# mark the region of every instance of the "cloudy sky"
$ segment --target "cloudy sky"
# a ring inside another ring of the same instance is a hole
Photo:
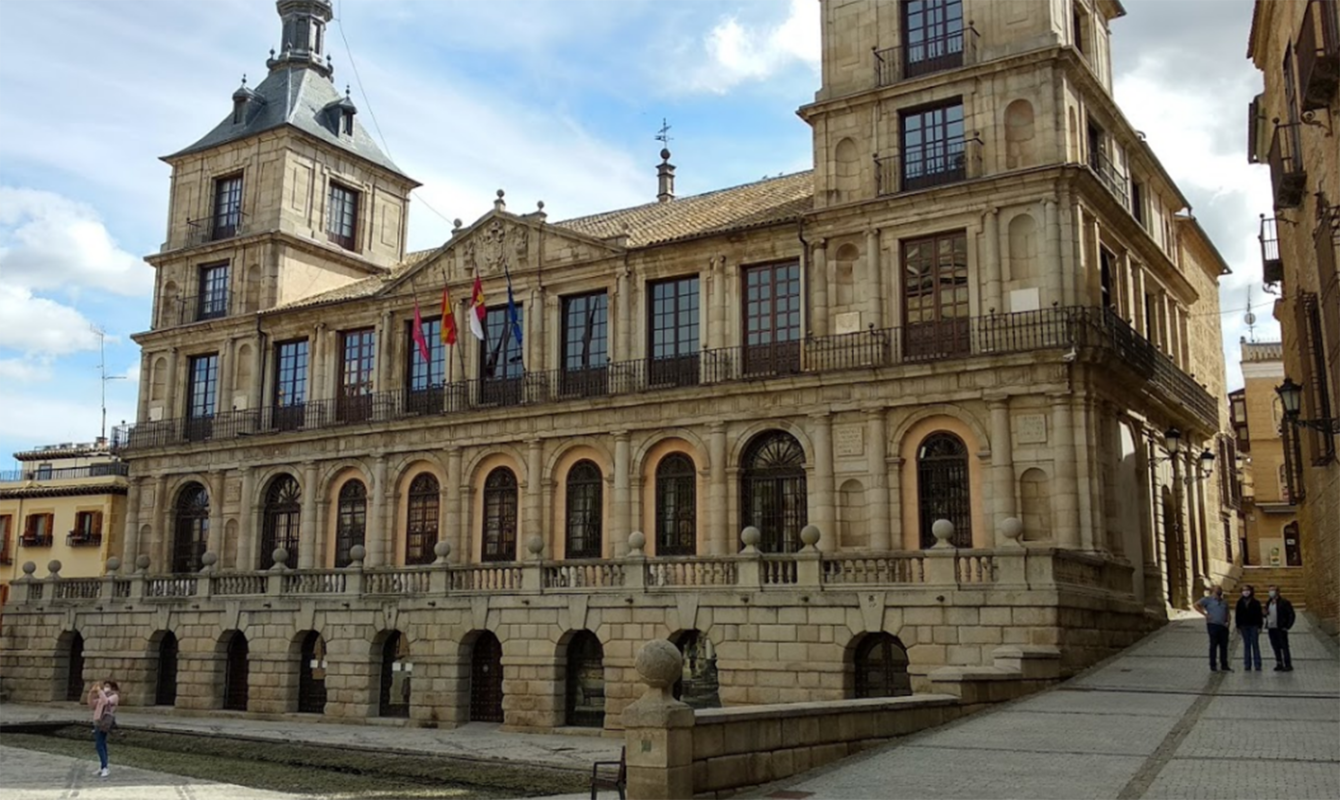
[[[351,84],[363,117],[400,167],[426,185],[414,194],[410,247],[432,247],[447,238],[452,218],[474,219],[487,210],[496,188],[505,188],[511,210],[526,211],[541,199],[554,219],[644,202],[655,192],[656,128],[668,117],[681,196],[810,167],[809,130],[793,111],[812,98],[818,82],[818,1],[804,0],[336,0],[337,21],[328,37],[339,85]],[[93,328],[105,330],[108,423],[133,418],[139,356],[129,335],[148,326],[152,275],[140,257],[157,250],[164,237],[169,169],[156,158],[193,142],[229,113],[231,95],[245,72],[257,83],[281,31],[271,0],[32,0],[5,3],[0,13],[0,321],[0,458],[36,444],[93,440],[99,429],[99,338]],[[1252,0],[1124,0],[1130,14],[1114,23],[1116,95],[1134,125],[1145,133],[1234,270],[1222,288],[1224,334],[1233,382],[1248,286],[1259,287],[1256,216],[1269,208],[1268,175],[1245,161],[1245,108],[1260,83],[1245,54]],[[1254,288],[1260,338],[1276,334],[1259,288]]]

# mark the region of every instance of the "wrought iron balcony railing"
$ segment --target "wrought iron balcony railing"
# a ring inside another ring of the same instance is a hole
[[[888,368],[907,364],[1056,349],[1094,348],[1111,354],[1155,393],[1210,426],[1218,425],[1218,406],[1208,392],[1110,310],[1074,307],[987,316],[821,337],[771,345],[721,348],[673,359],[615,362],[582,371],[529,371],[514,377],[457,381],[423,390],[382,392],[366,396],[357,416],[342,412],[341,400],[312,401],[299,405],[227,412],[206,418],[152,421],[120,426],[113,430],[112,447],[117,453],[184,443],[385,423],[432,415],[465,413],[567,402],[834,372]]]
[[[1280,283],[1283,279],[1283,270],[1277,229],[1278,219],[1261,216],[1259,239],[1261,251],[1263,272],[1263,283],[1268,284]]]
[[[1130,208],[1129,189],[1129,182],[1127,177],[1103,149],[1094,149],[1090,152],[1089,167],[1104,185],[1114,196],[1123,207]]]
[[[876,85],[882,87],[921,76],[958,68],[976,63],[978,33],[970,21],[967,27],[959,31],[900,46],[873,50]]]
[[[102,541],[102,535],[101,531],[72,530],[67,534],[66,544],[71,547],[100,546]]]
[[[1306,191],[1307,175],[1301,158],[1300,141],[1300,122],[1281,124],[1277,118],[1271,144],[1268,154],[1268,161],[1271,174],[1274,200],[1276,208],[1292,208],[1300,205]]]
[[[888,195],[962,182],[982,175],[982,142],[976,135],[972,137],[911,147],[896,156],[875,157],[877,194]]]
[[[156,312],[157,323],[154,329],[160,329],[226,317],[233,313],[233,295],[227,289],[206,294],[191,296],[176,295],[163,298],[159,303]]]
[[[105,477],[124,476],[128,475],[129,465],[123,462],[110,462],[81,467],[56,469],[44,468],[0,472],[0,482],[41,481],[53,481]]]
[[[1340,86],[1340,0],[1310,0],[1303,16],[1295,51],[1297,64],[1301,106],[1304,111],[1327,109]]]

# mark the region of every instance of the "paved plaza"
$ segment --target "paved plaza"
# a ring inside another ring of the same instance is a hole
[[[1329,800],[1340,797],[1340,665],[1333,646],[1311,632],[1302,616],[1293,637],[1294,673],[1273,672],[1269,651],[1263,672],[1243,672],[1236,640],[1232,673],[1210,673],[1206,665],[1204,624],[1199,618],[1176,621],[1125,653],[1052,690],[750,793],[753,797],[838,798],[1175,798]],[[492,725],[474,724],[451,730],[176,715],[127,710],[120,717],[126,726],[163,731],[208,733],[266,741],[294,741],[473,759],[498,759],[588,769],[591,761],[617,758],[621,740],[586,736],[509,734]],[[94,777],[94,758],[79,759],[0,747],[0,782],[6,800],[212,798],[245,800],[295,796],[116,766],[107,782]],[[75,706],[5,706],[0,711],[4,721],[83,719]]]
[[[1242,671],[1240,642],[1234,638],[1230,673],[1209,672],[1204,624],[1199,617],[1176,621],[1125,653],[1052,690],[753,792],[751,796],[832,800],[854,798],[1082,798],[1105,799],[1166,798],[1330,800],[1340,797],[1340,663],[1332,646],[1313,633],[1302,615],[1291,637],[1295,672],[1277,672],[1263,635],[1264,673]]]

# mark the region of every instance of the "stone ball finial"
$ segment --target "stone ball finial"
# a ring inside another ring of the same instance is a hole
[[[932,527],[932,533],[937,540],[935,547],[947,547],[951,546],[951,540],[954,534],[955,530],[953,523],[946,519],[938,519],[933,522]]]
[[[21,569],[25,575],[31,578],[38,566],[31,560],[23,563]]]
[[[362,544],[351,546],[349,553],[351,562],[360,563],[366,558],[366,549]]]
[[[745,546],[751,548],[756,547],[761,541],[761,533],[757,527],[753,526],[748,526],[742,530],[740,538]]]
[[[108,574],[113,574],[120,570],[121,564],[121,560],[117,557],[114,556],[107,559],[105,566]]]
[[[544,550],[544,539],[538,534],[532,534],[527,540],[527,549],[533,556],[537,556]]]
[[[545,208],[545,203],[542,199],[537,202],[537,209],[541,211]]]
[[[453,219],[453,225],[454,229],[459,229],[463,227],[463,221],[459,218]]]
[[[496,191],[496,195],[498,199],[503,199],[505,195],[505,191],[501,188]]]
[[[285,567],[289,559],[289,554],[288,550],[282,547],[278,547],[273,551],[272,556],[274,563],[274,567],[281,569]]]
[[[140,554],[135,561],[135,565],[138,571],[146,571],[152,562],[147,554]]]
[[[201,559],[202,563],[205,567],[212,567],[218,563],[218,555],[212,551],[208,551],[203,554]]]
[[[641,555],[646,542],[646,538],[644,533],[640,531],[634,531],[629,534],[628,541],[630,555]]]
[[[645,684],[653,688],[662,689],[671,686],[682,677],[683,663],[683,656],[675,645],[666,640],[653,640],[644,644],[637,654],[635,664],[637,672]]]
[[[668,160],[671,154],[668,148],[663,148],[660,152],[660,157],[664,160]]]
[[[444,540],[439,540],[434,545],[433,550],[438,562],[445,562],[451,553],[451,547],[450,543]]]
[[[1023,533],[1024,527],[1021,520],[1015,517],[1007,517],[1001,521],[999,528],[1001,534],[1006,538],[1012,541],[1018,541]]]
[[[801,542],[808,548],[813,547],[820,541],[821,533],[819,528],[812,523],[803,527],[800,533]]]
[[[52,575],[58,575],[63,566],[61,561],[57,559],[53,559],[49,561],[47,566],[49,571]]]

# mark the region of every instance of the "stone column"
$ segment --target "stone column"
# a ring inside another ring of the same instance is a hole
[[[526,333],[524,365],[526,369],[534,371],[544,370],[546,366],[543,354],[543,335],[542,324],[543,320],[541,292],[537,286],[530,290],[528,300],[523,309]]]
[[[1137,262],[1130,261],[1130,269],[1132,290],[1131,305],[1132,323],[1137,333],[1148,339],[1148,332],[1146,328],[1145,299],[1145,286],[1144,271]]]
[[[992,519],[989,523],[995,547],[1004,547],[1011,541],[999,533],[1004,519],[1016,516],[1015,480],[1012,448],[1011,423],[1008,397],[1001,397],[988,402],[991,421],[991,461],[993,509]]]
[[[732,553],[731,542],[733,538],[729,526],[727,515],[726,456],[726,435],[725,424],[721,422],[714,422],[709,425],[709,466],[708,508],[709,532],[707,538],[710,555],[724,555]]]
[[[1052,496],[1053,514],[1057,525],[1056,540],[1061,547],[1076,549],[1081,548],[1078,488],[1076,477],[1073,414],[1069,395],[1059,393],[1052,396],[1053,457]]]
[[[187,410],[184,403],[181,399],[184,393],[178,385],[178,363],[180,356],[177,348],[173,347],[167,352],[167,372],[164,386],[163,409],[163,420],[186,416]]]
[[[1075,478],[1078,491],[1080,518],[1081,545],[1083,549],[1092,551],[1100,549],[1102,542],[1098,541],[1097,532],[1101,525],[1101,480],[1095,469],[1096,465],[1094,439],[1097,423],[1091,399],[1082,397],[1076,399],[1074,410],[1074,429],[1075,433],[1074,448]]]
[[[223,470],[214,472],[210,481],[209,498],[209,514],[206,550],[213,553],[221,559],[216,565],[222,563],[221,545],[223,541],[224,527],[224,515],[223,508],[226,494],[225,490],[227,473]]]
[[[994,207],[985,214],[982,239],[983,245],[978,251],[982,262],[979,266],[985,276],[986,283],[984,303],[989,313],[1004,313],[1002,294],[1002,265],[999,249],[1000,245],[999,226],[999,209]]]
[[[233,410],[234,341],[232,337],[227,337],[220,347],[218,374],[219,398],[217,410],[221,413]]]
[[[542,521],[542,499],[544,480],[543,476],[542,449],[543,441],[537,438],[529,441],[527,451],[527,478],[525,500],[525,514],[522,533],[518,537],[517,549],[519,558],[528,552],[526,542],[532,535],[539,534],[543,536],[544,528]],[[550,544],[546,542],[546,550]]]
[[[151,375],[153,368],[154,356],[142,352],[140,356],[141,362],[137,400],[137,409],[136,416],[133,421],[138,422],[148,421],[148,413],[151,391]],[[133,569],[133,563],[129,563],[126,568]]]
[[[169,562],[171,551],[171,526],[169,522],[172,504],[172,499],[168,497],[167,487],[168,479],[166,475],[159,475],[156,482],[155,493],[155,503],[151,519],[152,526],[147,551],[151,560],[150,572],[165,573],[171,572],[172,567]]]
[[[445,488],[445,518],[443,539],[450,542],[452,546],[451,560],[455,563],[465,563],[468,559],[465,549],[468,541],[462,536],[463,530],[461,523],[462,511],[462,491],[461,478],[463,454],[460,446],[447,447],[447,476]]]
[[[884,324],[882,309],[883,300],[880,234],[879,229],[874,228],[866,232],[865,283],[867,294],[864,304],[866,308],[867,318],[863,320],[867,329],[872,326],[876,329],[882,328]]]
[[[375,331],[377,360],[375,371],[375,383],[374,390],[379,391],[387,391],[394,385],[393,348],[394,343],[393,326],[393,311],[387,310],[382,313],[380,324]]]
[[[870,546],[873,551],[882,552],[891,549],[890,509],[889,502],[886,428],[884,408],[866,410],[866,448],[869,485],[867,492],[868,521],[870,533]]]
[[[122,551],[120,556],[124,569],[128,572],[134,570],[139,548],[140,508],[144,480],[140,478],[131,478],[128,483],[125,524]]]
[[[241,470],[241,492],[238,533],[237,553],[235,569],[248,571],[257,569],[256,547],[258,536],[256,528],[256,493],[254,468],[243,466]]]
[[[614,492],[612,504],[614,555],[619,558],[626,557],[628,550],[627,539],[631,529],[631,460],[629,431],[614,431],[615,446],[613,482]]]
[[[379,453],[374,459],[370,509],[367,529],[365,566],[384,566],[387,562],[385,529],[388,488],[386,457]]]
[[[620,269],[616,281],[616,296],[617,300],[616,317],[616,326],[612,361],[626,360],[631,357],[629,347],[631,339],[630,332],[631,306],[630,278],[626,266]]]
[[[306,391],[306,400],[313,402],[318,402],[326,399],[329,395],[328,365],[326,360],[327,344],[324,334],[325,328],[324,323],[318,323],[314,328],[310,341],[308,362],[309,378]]]
[[[1043,245],[1043,256],[1041,268],[1043,270],[1044,284],[1041,301],[1041,308],[1050,308],[1052,303],[1063,304],[1062,281],[1062,274],[1066,267],[1061,256],[1061,234],[1059,216],[1056,200],[1048,198],[1044,204],[1042,239]]]
[[[813,245],[810,268],[810,308],[811,314],[809,330],[815,336],[826,336],[829,331],[829,290],[827,268],[826,240],[820,238]]]
[[[262,344],[263,340],[261,335],[257,334],[254,339],[252,358],[253,358],[252,383],[249,393],[250,408],[261,410],[264,404],[266,378],[265,371],[265,352]]]
[[[891,527],[889,537],[890,549],[895,550],[907,549],[905,540],[907,535],[903,522],[902,505],[902,476],[901,471],[905,460],[898,455],[886,456],[885,463],[885,474],[887,475],[888,487],[887,495]],[[894,535],[892,530],[895,526],[898,530],[898,535]]]
[[[820,528],[822,537],[819,544],[821,552],[833,552],[837,536],[834,508],[834,475],[832,441],[832,417],[827,413],[811,415],[812,442],[815,451],[814,486],[811,492],[814,502],[813,522]]]
[[[301,512],[299,540],[299,550],[297,561],[298,569],[313,569],[315,561],[317,529],[316,521],[318,488],[317,483],[317,465],[310,461],[303,464],[303,482],[301,498]]]

